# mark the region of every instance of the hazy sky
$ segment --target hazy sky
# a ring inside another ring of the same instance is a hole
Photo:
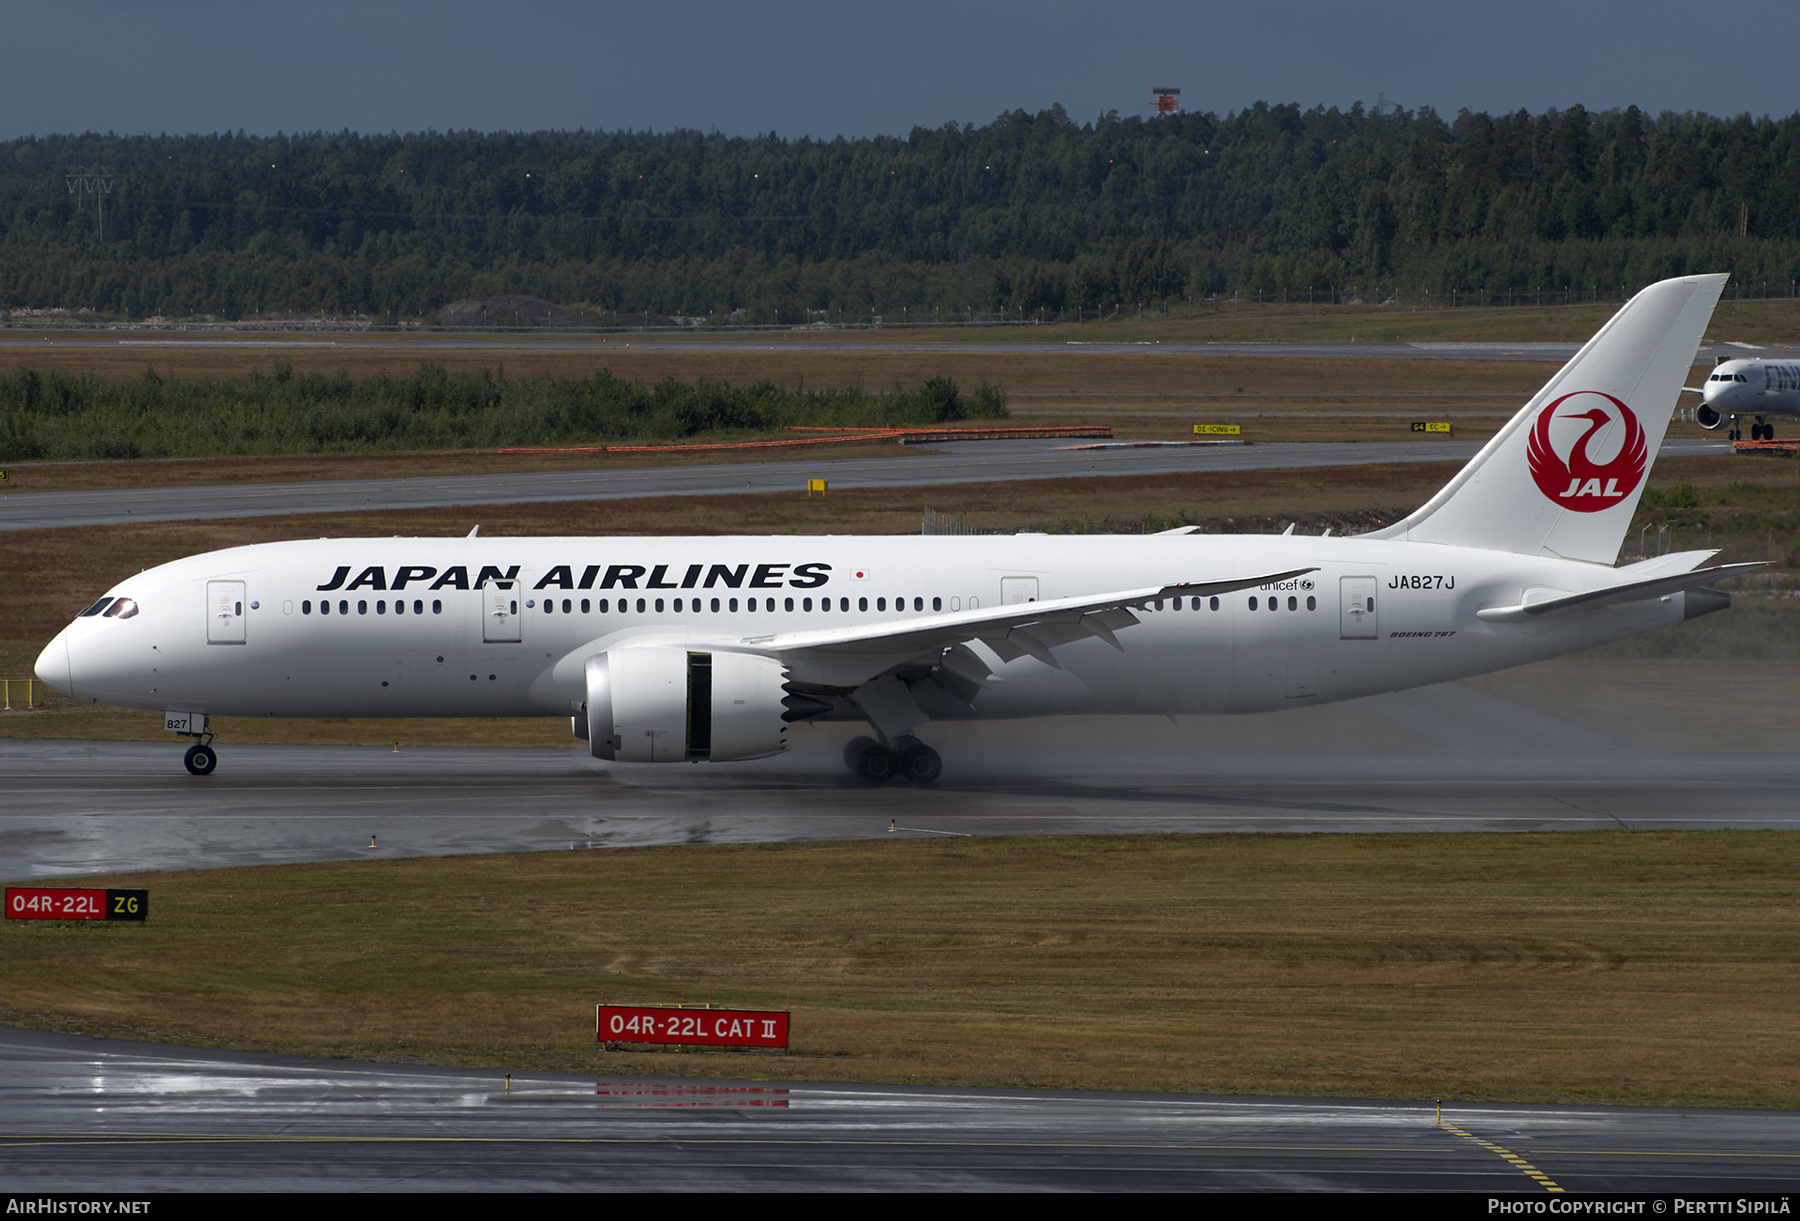
[[[1457,3],[1442,1],[1228,3],[935,0],[876,5],[806,0],[511,4],[465,0],[3,0],[8,59],[0,80],[0,138],[94,130],[126,133],[585,129],[694,129],[823,137],[892,134],[951,121],[984,123],[1007,109],[1039,110],[1059,101],[1081,122],[1108,110],[1145,114],[1150,85],[1181,86],[1185,108],[1228,112],[1261,100],[1344,106],[1385,96],[1406,106],[1495,111],[1569,106],[1788,115],[1800,107],[1792,60],[1800,18],[1796,0]]]

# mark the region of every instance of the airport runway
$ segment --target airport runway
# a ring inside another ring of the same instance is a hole
[[[1195,356],[1433,359],[1565,362],[1579,350],[1580,343],[1412,342],[1224,342],[1041,340],[955,340],[906,338],[903,331],[892,338],[821,338],[817,332],[773,332],[682,336],[644,332],[584,335],[406,334],[321,334],[223,335],[216,331],[169,333],[102,331],[21,331],[0,334],[0,348],[285,349],[381,349],[428,353],[434,351],[590,350],[598,354],[621,347],[637,350],[902,352],[988,354]],[[1706,342],[1696,355],[1696,364],[1712,363],[1715,358],[1787,351],[1786,346]],[[870,335],[865,330],[838,335]]]
[[[509,1094],[496,1072],[319,1061],[105,1041],[0,1028],[0,1162],[10,1192],[630,1190],[1423,1190],[1453,1192],[1790,1192],[1800,1185],[1800,1116],[1793,1113],[1483,1105],[1452,1108],[1439,1128],[1426,1104],[807,1084],[804,1059],[720,1059],[718,1072],[788,1077],[786,1081],[660,1079],[609,1074],[598,1052],[593,1075],[518,1074]],[[1094,718],[926,727],[947,760],[939,786],[868,788],[842,771],[836,755],[851,726],[804,727],[792,754],[760,763],[700,768],[610,767],[570,750],[252,747],[223,742],[219,772],[201,780],[180,770],[181,743],[1,742],[0,876],[17,880],[124,871],[513,850],[601,850],[638,844],[1076,832],[1480,830],[1800,826],[1795,755],[1686,755],[1635,749],[1605,733],[1456,684],[1318,708],[1240,718]]]
[[[1431,1103],[810,1084],[805,1081],[630,1077],[610,1075],[597,1052],[594,1075],[516,1074],[509,1088],[501,1072],[260,1056],[0,1028],[0,1169],[9,1192],[344,1191],[1014,1191],[1019,1190],[1210,1191],[1679,1192],[1773,1193],[1800,1187],[1800,1114],[1785,1112],[1486,1105],[1452,1106],[1437,1125]],[[720,1069],[804,1075],[803,1060],[720,1057]]]
[[[0,530],[317,513],[797,491],[811,478],[825,477],[838,490],[1105,476],[1132,476],[1418,462],[1466,461],[1480,448],[1476,442],[1458,441],[1091,449],[1067,440],[959,442],[924,452],[885,447],[850,456],[826,454],[769,462],[386,479],[8,494],[0,497]],[[1682,439],[1664,442],[1662,455],[1689,456],[1728,452],[1728,442]]]
[[[603,765],[574,743],[567,750],[242,746],[221,740],[219,770],[208,779],[190,777],[179,762],[184,743],[0,741],[6,800],[0,816],[0,877],[11,878],[499,851],[585,850],[660,844],[962,835],[1247,832],[1517,831],[1700,828],[1800,828],[1800,758],[1792,754],[1675,754],[1634,749],[1603,733],[1456,683],[1322,707],[1248,717],[1060,718],[1014,723],[933,724],[921,733],[945,756],[944,778],[935,786],[870,788],[842,768],[841,745],[857,729],[843,725],[796,727],[788,755],[755,763],[687,767]]]

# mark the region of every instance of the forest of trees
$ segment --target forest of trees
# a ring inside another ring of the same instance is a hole
[[[1074,121],[1059,108],[893,137],[833,141],[722,137],[694,132],[134,137],[82,134],[0,143],[0,309],[66,308],[129,316],[365,314],[387,321],[422,320],[453,299],[519,292],[586,309],[797,322],[810,310],[893,317],[918,309],[1064,311],[1225,293],[1350,288],[1362,293],[1635,286],[1675,273],[1729,270],[1738,284],[1786,284],[1800,277],[1800,115],[1774,120],[1581,109],[1443,119],[1428,110],[1382,114],[1259,104],[1240,113]],[[104,239],[96,232],[94,199],[70,194],[64,177],[78,165],[112,173]]]

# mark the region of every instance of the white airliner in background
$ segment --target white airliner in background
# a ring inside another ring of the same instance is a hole
[[[1766,422],[1770,416],[1800,417],[1800,359],[1786,360],[1751,358],[1721,361],[1698,390],[1705,402],[1695,412],[1695,422],[1709,431],[1730,423],[1729,439],[1740,440],[1739,417],[1747,415],[1755,417],[1756,423],[1751,426],[1751,440],[1774,440],[1774,424]]]
[[[87,701],[165,712],[167,728],[196,739],[185,762],[198,775],[215,767],[207,717],[566,716],[597,758],[622,762],[744,761],[780,753],[795,720],[866,720],[876,735],[852,740],[845,761],[869,781],[936,779],[941,759],[915,732],[930,722],[1075,713],[1159,714],[1248,713],[1339,700],[1469,676],[1587,648],[1725,608],[1730,598],[1705,584],[1761,565],[1702,566],[1713,552],[1684,552],[1615,568],[1618,550],[1726,276],[1666,280],[1639,293],[1427,504],[1398,524],[1360,537],[1222,536],[1179,530],[1153,536],[542,538],[329,539],[248,546],[183,559],[125,579],[46,646],[35,669],[53,687]]]

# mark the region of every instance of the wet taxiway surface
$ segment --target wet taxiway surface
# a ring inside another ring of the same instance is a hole
[[[1477,443],[1460,441],[1347,444],[1267,444],[1217,447],[1083,448],[1079,441],[964,441],[910,454],[885,447],[857,457],[831,456],[756,463],[363,480],[9,494],[0,500],[0,531],[151,521],[201,520],[294,514],[791,491],[822,475],[840,490],[1096,476],[1130,476],[1418,462],[1466,461],[1479,449]],[[1687,456],[1728,452],[1728,442],[1684,439],[1664,443],[1662,455]]]
[[[470,852],[589,849],[656,844],[947,835],[1233,832],[1503,831],[1800,827],[1800,756],[1789,754],[1686,754],[1632,749],[1605,734],[1474,689],[1450,684],[1309,710],[1256,717],[1064,718],[1030,722],[933,725],[924,734],[945,755],[945,776],[936,786],[870,788],[844,771],[839,756],[847,725],[797,728],[793,752],[776,759],[738,765],[617,767],[596,762],[577,744],[563,750],[238,746],[222,741],[218,772],[201,780],[181,770],[181,744],[0,741],[7,799],[0,813],[0,876],[13,878]]]
[[[1497,1193],[1561,1191],[1776,1192],[1800,1186],[1800,1113],[1476,1105],[1452,1107],[1439,1125],[1429,1102],[1368,1102],[814,1084],[799,1081],[608,1076],[598,1052],[595,1075],[520,1074],[508,1083],[500,1072],[313,1060],[197,1050],[0,1028],[0,1164],[10,1191],[905,1190],[1424,1190]],[[792,1073],[799,1060],[720,1057],[720,1067]]]

